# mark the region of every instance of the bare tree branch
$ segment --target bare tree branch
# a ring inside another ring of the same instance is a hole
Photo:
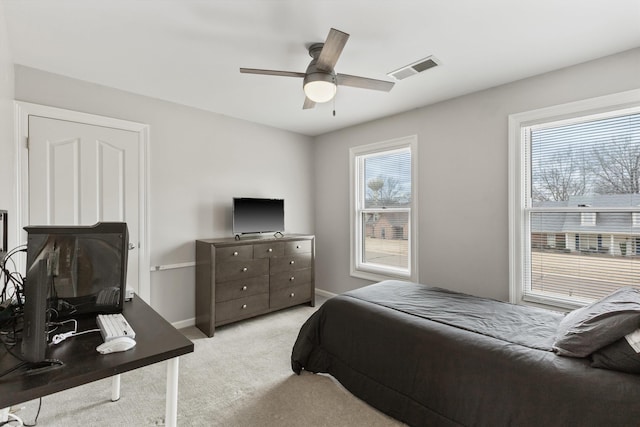
[[[600,194],[633,194],[640,193],[640,145],[632,143],[631,138],[627,137],[622,140],[613,138],[609,144],[602,144],[594,150],[594,156],[597,161],[598,167],[596,175],[596,192]]]

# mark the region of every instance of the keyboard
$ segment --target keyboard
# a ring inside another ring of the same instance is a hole
[[[115,314],[101,314],[97,315],[97,324],[100,329],[103,339],[106,342],[124,336],[134,339],[135,337],[135,332],[120,312]]]

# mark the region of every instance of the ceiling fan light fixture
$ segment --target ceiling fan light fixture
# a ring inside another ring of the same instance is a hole
[[[322,103],[327,102],[334,98],[337,91],[337,88],[334,76],[328,73],[313,73],[306,76],[304,80],[303,90],[307,98],[317,103]]]
[[[334,70],[336,64],[349,37],[347,33],[331,28],[324,43],[314,43],[307,48],[312,59],[304,73],[298,72],[260,69],[248,68],[239,68],[242,73],[303,78],[303,90],[305,94],[305,99],[302,107],[305,111],[314,107],[316,103],[325,103],[335,98],[338,85],[343,86],[390,92],[395,83],[392,82],[345,74],[336,74]]]

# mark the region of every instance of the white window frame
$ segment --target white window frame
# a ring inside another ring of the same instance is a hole
[[[349,148],[350,160],[350,276],[375,281],[390,279],[400,279],[419,282],[418,267],[418,257],[417,238],[418,234],[417,217],[418,182],[417,161],[418,154],[417,145],[417,135],[413,135],[400,138]],[[362,261],[362,219],[360,202],[363,198],[359,184],[359,159],[368,155],[407,149],[411,151],[411,200],[410,207],[402,210],[409,211],[408,242],[408,271],[391,267],[367,264]]]
[[[596,219],[597,213],[595,212],[582,212],[581,215],[581,225],[584,226],[596,226]]]
[[[569,310],[582,306],[585,302],[570,298],[554,298],[528,293],[526,289],[529,279],[525,277],[529,260],[531,244],[526,212],[527,200],[526,186],[528,178],[524,177],[525,165],[525,151],[527,147],[524,128],[550,122],[570,121],[583,116],[607,116],[612,112],[622,113],[626,110],[632,111],[640,108],[640,89],[569,103],[510,115],[509,120],[509,191],[509,286],[510,302],[518,304],[535,305],[558,309]],[[584,211],[584,208],[572,208],[577,212]],[[571,208],[561,209],[565,211]]]

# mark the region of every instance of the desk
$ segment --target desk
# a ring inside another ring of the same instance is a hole
[[[108,377],[114,377],[112,395],[116,400],[119,395],[119,374],[169,359],[167,371],[167,388],[165,422],[166,426],[176,426],[177,416],[178,363],[180,356],[194,351],[194,344],[164,319],[140,298],[136,295],[132,301],[125,302],[123,314],[136,333],[136,346],[129,351],[102,355],[95,350],[103,341],[99,332],[85,334],[70,338],[57,345],[49,345],[46,355],[47,359],[58,359],[65,363],[62,366],[32,375],[25,375],[23,370],[19,370],[0,379],[0,408],[4,408]],[[0,373],[20,363],[0,345]],[[95,317],[79,318],[79,331],[96,328]]]

